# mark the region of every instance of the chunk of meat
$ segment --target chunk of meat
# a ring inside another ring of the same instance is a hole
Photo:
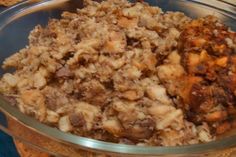
[[[48,123],[57,124],[59,120],[59,114],[53,111],[49,110],[47,110],[47,115],[46,119]]]
[[[109,96],[109,91],[106,91],[106,89],[103,84],[96,80],[90,80],[92,81],[83,82],[85,83],[80,83],[78,86],[79,90],[79,94],[82,96],[81,100],[85,100],[92,104],[100,106],[102,106],[107,103],[106,102]]]
[[[83,115],[81,113],[75,114],[77,113],[73,113],[69,115],[69,119],[72,126],[80,128],[81,127],[86,126],[86,122]]]

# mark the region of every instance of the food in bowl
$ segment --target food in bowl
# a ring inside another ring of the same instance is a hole
[[[15,68],[14,73],[5,73],[2,77],[0,83],[0,92],[23,113],[33,117],[43,123],[77,135],[110,142],[138,145],[165,146],[175,146],[208,142],[216,139],[218,135],[222,134],[235,126],[235,66],[236,34],[215,17],[209,16],[197,19],[192,19],[179,12],[163,12],[160,8],[151,6],[143,2],[131,3],[125,0],[108,0],[100,3],[87,0],[83,9],[79,9],[76,13],[63,12],[61,19],[51,19],[46,27],[36,26],[29,36],[29,45],[5,60],[2,68]]]

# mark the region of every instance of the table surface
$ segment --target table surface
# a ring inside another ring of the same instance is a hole
[[[12,138],[8,135],[1,131],[0,132],[0,157],[19,157],[19,156],[13,143],[13,142]],[[0,123],[4,125],[6,124],[6,123],[5,119],[1,113],[0,114]]]

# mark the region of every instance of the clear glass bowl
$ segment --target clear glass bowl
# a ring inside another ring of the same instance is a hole
[[[65,133],[40,123],[33,119],[21,113],[15,108],[9,105],[5,100],[0,97],[0,109],[5,116],[8,122],[7,126],[0,125],[0,129],[11,135],[15,139],[19,140],[24,143],[41,151],[56,156],[84,157],[103,156],[127,156],[142,157],[146,156],[153,157],[163,156],[174,157],[199,157],[203,156],[218,157],[224,157],[236,156],[233,151],[236,150],[236,138],[235,131],[232,131],[224,137],[213,142],[202,144],[174,147],[144,147],[119,144],[104,142],[77,136],[67,133]],[[29,32],[38,24],[45,25],[50,18],[59,18],[62,11],[67,10],[74,11],[76,7],[82,7],[82,4],[77,5],[71,2],[65,2],[68,0],[58,0],[56,5],[49,0],[45,0],[40,2],[29,0],[12,7],[6,10],[0,14],[0,60],[1,64],[4,59],[27,45]],[[146,0],[149,4],[159,6],[165,11],[180,11],[193,18],[200,17],[210,14],[212,14],[218,17],[227,25],[236,31],[236,2],[228,0],[224,1],[220,0],[151,0]],[[2,74],[4,70],[0,69],[0,74]]]

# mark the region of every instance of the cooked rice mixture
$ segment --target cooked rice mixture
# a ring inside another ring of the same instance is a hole
[[[218,21],[216,17],[210,16],[194,20],[179,12],[163,12],[159,7],[153,7],[141,2],[130,3],[125,0],[109,0],[99,3],[86,0],[86,6],[75,13],[64,12],[61,19],[51,19],[46,27],[38,26],[30,33],[28,46],[6,59],[3,64],[3,68],[16,68],[15,73],[5,73],[0,82],[0,91],[12,104],[17,106],[20,111],[35,118],[41,122],[58,128],[62,131],[99,140],[121,143],[139,145],[170,146],[193,144],[212,141],[219,135],[234,127],[236,123],[234,119],[236,111],[236,33]]]

